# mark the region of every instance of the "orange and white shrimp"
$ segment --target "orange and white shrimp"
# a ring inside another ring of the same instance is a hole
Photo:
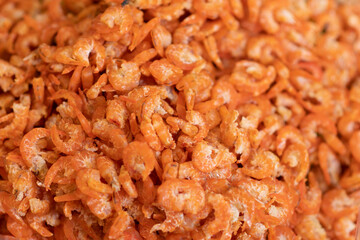
[[[30,96],[26,95],[24,95],[20,97],[20,103],[14,102],[12,108],[14,113],[14,117],[10,124],[9,124],[2,128],[0,128],[0,140],[3,140],[7,138],[14,138],[22,134],[26,127],[28,119],[28,116],[30,108]]]
[[[142,179],[146,179],[150,174],[154,168],[155,164],[157,164],[157,161],[153,152],[153,151],[146,143],[137,141],[133,141],[123,149],[123,162],[126,169],[129,173],[131,177],[137,180]]]
[[[276,155],[269,151],[260,150],[252,155],[250,155],[250,157],[242,169],[242,172],[247,175],[254,178],[258,179],[262,179],[268,177],[276,175],[276,167],[277,169],[279,163],[279,159]]]
[[[141,75],[138,64],[137,64],[133,62],[126,62],[125,60],[121,60],[120,62],[116,60],[111,60],[109,64],[107,65],[106,72],[108,76],[108,79],[110,83],[115,90],[122,91],[122,92],[129,91],[133,89],[139,85],[140,81],[140,77]]]
[[[104,13],[100,16],[100,21],[110,28],[114,28],[115,26],[116,30],[118,30],[120,35],[124,35],[130,31],[132,27],[134,22],[132,14],[132,11],[130,6],[127,5],[123,7],[119,6],[115,6],[107,8]]]
[[[101,198],[106,194],[112,194],[113,190],[112,189],[109,185],[105,184],[100,181],[100,174],[99,170],[91,169],[81,169],[81,170],[77,172],[76,180],[76,184],[78,188],[81,192],[82,193],[91,197],[92,198]]]
[[[319,213],[321,204],[322,193],[318,182],[317,181],[313,172],[310,172],[308,177],[309,181],[309,188],[308,190],[305,184],[305,180],[299,184],[300,199],[298,209],[301,213],[309,215]]]
[[[159,85],[165,85],[169,86],[177,84],[179,82],[183,75],[183,70],[175,65],[169,62],[167,59],[163,58],[164,59],[156,60],[150,64],[149,69],[150,72],[155,79],[156,83]]]
[[[186,214],[195,214],[202,210],[205,205],[205,193],[203,189],[200,184],[195,181],[191,180],[177,179],[169,179],[160,185],[157,191],[157,200],[160,206],[166,210],[171,211],[182,211]]]
[[[341,170],[341,165],[340,161],[336,155],[330,148],[326,143],[321,143],[318,148],[318,154],[319,164],[324,176],[324,178],[327,184],[330,185],[332,184],[337,185],[339,182]]]
[[[68,154],[72,154],[76,151],[80,150],[85,140],[85,134],[81,126],[72,123],[64,120],[60,121],[58,128],[55,124],[52,128],[51,127],[50,133],[52,141],[56,147],[58,151]],[[60,136],[60,131],[64,131],[67,136],[71,137],[66,141],[62,140]]]
[[[205,233],[206,239],[209,239],[214,235],[223,230],[222,235],[225,235],[226,231],[229,231],[230,226],[230,222],[232,219],[232,211],[233,211],[230,205],[230,204],[223,195],[211,193],[207,198],[207,202],[211,205],[214,210],[215,219],[211,221],[205,223],[202,227],[203,232]]]
[[[120,189],[120,184],[118,178],[117,173],[114,162],[110,159],[107,157],[101,156],[96,159],[96,166],[100,173],[101,177],[105,179],[108,184],[110,184],[113,189],[113,191],[119,191]]]
[[[172,37],[170,33],[165,27],[160,24],[157,24],[151,31],[151,36],[153,44],[156,50],[161,57],[165,56],[164,55],[164,48],[168,47],[171,43],[172,39]]]
[[[46,162],[42,155],[43,153],[38,149],[40,148],[38,145],[41,139],[48,138],[50,137],[50,130],[43,128],[35,128],[27,133],[23,138],[20,145],[20,151],[23,159],[25,163],[40,179],[44,178],[47,171],[47,167]]]
[[[275,80],[276,74],[275,68],[271,66],[270,67],[266,67],[256,62],[244,60],[237,63],[236,64],[232,74],[230,78],[230,82],[235,86],[238,91],[243,91],[251,93],[256,96],[257,96],[265,92]]]
[[[126,102],[116,97],[112,100],[108,100],[107,102],[106,115],[106,119],[110,122],[114,123],[120,127],[121,129],[125,128],[125,126],[130,114],[126,107]]]
[[[304,144],[292,144],[287,147],[283,153],[281,158],[281,162],[287,165],[288,165],[291,170],[296,169],[294,174],[295,176],[295,184],[299,183],[299,182],[305,178],[308,172],[310,167],[310,163],[308,151]]]

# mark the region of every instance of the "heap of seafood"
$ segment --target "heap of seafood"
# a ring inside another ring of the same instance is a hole
[[[208,239],[231,240],[263,239],[346,240],[355,239],[356,221],[360,200],[360,4],[356,1],[324,0],[47,0],[0,0],[0,239],[109,240],[121,239],[172,240]]]

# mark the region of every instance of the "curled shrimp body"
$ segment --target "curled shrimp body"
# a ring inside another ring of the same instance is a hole
[[[344,189],[332,189],[324,194],[323,197],[321,205],[321,210],[330,218],[334,219],[356,212],[356,208],[354,205],[354,199],[353,199],[349,196],[348,195]]]
[[[192,161],[193,165],[198,169],[203,172],[210,172],[214,170],[212,169],[215,169],[222,159],[223,155],[218,149],[212,146],[208,143],[206,141],[202,141],[198,143],[197,143],[193,150]]]
[[[89,59],[90,55],[91,54],[95,54],[95,62],[96,66],[94,70],[95,74],[101,71],[104,67],[105,61],[105,47],[97,41],[91,38],[80,38],[73,46],[74,50],[73,54],[75,58],[82,66],[87,67],[90,65]]]
[[[326,133],[331,134],[336,134],[337,130],[335,125],[333,121],[327,117],[323,115],[319,114],[308,114],[303,120],[300,126],[301,132],[302,130],[303,135],[310,143],[314,143],[317,141],[318,137],[317,138],[317,133],[322,134]]]
[[[20,103],[14,103],[12,107],[14,113],[14,117],[11,123],[0,129],[0,140],[3,140],[7,138],[13,138],[18,136],[25,130],[27,123],[29,115],[30,105],[30,97],[26,95],[23,95],[20,99]]]
[[[247,162],[242,170],[243,173],[249,176],[257,179],[261,179],[272,176],[275,174],[275,170],[277,166],[279,163],[279,159],[276,155],[269,151],[260,151],[251,156],[250,157],[250,158]]]
[[[230,226],[230,222],[232,215],[232,210],[229,202],[220,194],[210,194],[207,198],[208,203],[211,205],[214,210],[215,218],[213,221],[207,222],[201,227],[203,231],[207,237],[207,239],[209,239],[218,232],[223,231],[222,235],[225,235],[225,233],[228,229]]]
[[[321,204],[321,199],[322,195],[320,187],[313,173],[311,171],[309,174],[309,188],[307,191],[304,180],[299,186],[300,195],[300,199],[298,208],[300,212],[310,215],[311,214],[315,214],[319,213]]]
[[[103,23],[108,27],[113,29],[114,27],[118,31],[120,35],[124,35],[131,30],[133,23],[133,19],[131,15],[132,10],[131,12],[130,6],[128,6],[128,5],[124,7],[116,6],[108,8],[101,16],[99,20]]]
[[[76,184],[79,190],[84,194],[89,196],[93,198],[101,198],[106,194],[110,194],[112,193],[112,189],[109,185],[105,184],[100,181],[100,173],[98,170],[92,169],[81,169],[77,174],[76,180]]]
[[[29,171],[21,170],[13,177],[15,177],[15,181],[13,183],[13,193],[15,193],[16,199],[16,200],[21,202],[18,207],[18,210],[22,212],[26,212],[30,207],[30,200],[34,198],[35,198],[38,193],[38,188],[36,184],[36,179],[33,173]]]
[[[51,138],[58,151],[68,154],[71,154],[78,150],[80,150],[85,139],[85,134],[81,126],[64,121],[59,122],[59,128],[55,125],[50,129]],[[66,141],[62,140],[60,136],[60,131],[65,131],[70,137],[71,138]]]
[[[184,213],[195,214],[199,212],[205,205],[205,193],[203,189],[200,184],[192,180],[170,179],[161,184],[157,191],[157,200],[161,207],[169,211],[184,211]]]
[[[262,66],[261,64],[250,61],[244,60],[237,63],[236,64],[233,72],[230,78],[230,82],[235,86],[238,91],[245,91],[251,93],[256,96],[257,96],[265,92],[275,80],[276,74],[275,68],[271,66],[269,67]]]
[[[39,151],[39,147],[38,144],[41,139],[48,138],[50,137],[50,132],[48,129],[42,128],[34,128],[34,129],[27,133],[23,138],[20,145],[20,151],[23,159],[25,163],[30,169],[32,171],[37,175],[39,175],[39,177],[44,177],[46,172],[47,172],[47,167],[46,162],[42,155],[43,152]]]
[[[281,156],[286,147],[288,142],[298,144],[302,144],[304,145],[305,143],[300,131],[296,128],[291,126],[285,126],[278,131],[278,136],[277,134],[276,142],[277,154]]]
[[[119,191],[120,189],[120,183],[119,183],[117,174],[114,162],[110,159],[107,157],[105,157],[101,156],[96,159],[96,165],[98,170],[99,170],[101,177],[105,179],[107,183],[111,185],[114,191]]]
[[[165,123],[162,117],[158,114],[153,114],[152,117],[152,124],[161,142],[164,146],[164,147],[173,149],[177,146],[176,145],[171,134],[169,130],[169,128]]]
[[[267,64],[271,63],[277,58],[283,59],[284,55],[283,50],[278,39],[273,36],[265,35],[261,35],[259,36],[253,37],[249,39],[247,44],[246,51],[249,58],[260,62],[264,64]]]
[[[129,173],[131,177],[138,180],[141,179],[145,180],[154,168],[155,162],[157,162],[154,155],[153,151],[145,142],[134,141],[125,147],[123,151],[123,159],[124,165],[126,169]]]
[[[191,70],[196,67],[200,59],[199,56],[195,55],[195,54],[191,47],[188,46],[183,44],[170,44],[166,49],[166,53],[165,51],[166,56],[169,60],[171,62],[177,66],[184,70]]]
[[[160,60],[156,60],[149,66],[149,70],[152,75],[157,83],[157,84],[162,85],[167,85],[169,86],[177,84],[183,75],[183,70],[169,62],[167,59],[162,59]]]
[[[153,28],[151,32],[152,41],[154,46],[156,50],[160,56],[164,56],[164,48],[168,47],[171,43],[172,39],[171,33],[163,26],[159,24]]]
[[[308,172],[310,165],[309,155],[306,147],[302,144],[290,144],[285,150],[282,156],[281,161],[281,162],[286,164],[291,168],[296,168],[295,179],[295,183],[298,183],[305,178]]]
[[[327,235],[325,230],[320,223],[319,218],[318,220],[317,215],[302,215],[299,219],[299,221],[296,227],[295,226],[295,231],[297,235],[304,239],[314,239],[323,240],[327,239]]]
[[[107,101],[106,115],[106,119],[110,122],[117,124],[120,128],[124,128],[127,120],[128,120],[129,116],[129,113],[126,107],[126,106],[125,102],[118,98],[115,98],[112,100]]]
[[[123,61],[119,63],[115,60],[112,60],[107,66],[106,72],[108,76],[109,81],[115,90],[122,91],[129,91],[133,89],[139,85],[140,78],[141,74],[139,68],[139,67],[136,63]]]
[[[338,158],[335,153],[334,153],[326,143],[321,143],[318,148],[318,156],[320,167],[323,173],[325,180],[328,185],[333,184],[335,185],[338,184],[340,177],[340,162]]]

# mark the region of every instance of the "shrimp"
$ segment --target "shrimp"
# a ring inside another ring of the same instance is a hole
[[[221,150],[219,150],[205,141],[200,141],[202,142],[197,143],[195,147],[194,148],[192,158],[192,162],[194,166],[195,167],[201,171],[204,172],[208,173],[213,171],[219,164],[221,162],[224,155]]]
[[[205,100],[211,96],[211,89],[214,83],[214,81],[209,73],[205,72],[206,71],[202,71],[198,73],[191,73],[186,75],[176,84],[176,88],[180,91],[184,92],[185,101],[187,109],[188,110],[192,110],[194,106],[195,103],[200,102]]]
[[[7,138],[14,138],[21,135],[25,129],[27,124],[30,107],[30,98],[28,95],[24,95],[20,97],[20,103],[14,103],[12,107],[14,113],[14,117],[11,123],[2,128],[0,128],[0,140],[3,140]]]
[[[121,129],[125,128],[125,125],[128,119],[130,114],[126,107],[126,103],[122,100],[119,98],[115,98],[112,100],[108,100],[107,102],[106,115],[106,119],[110,122],[114,123],[120,127]]]
[[[14,77],[14,83],[20,83],[24,81],[25,79],[25,75],[24,71],[19,68],[12,65],[8,62],[4,60],[0,59],[0,74],[1,78],[11,78],[11,81]]]
[[[162,118],[159,114],[156,113],[152,115],[152,124],[162,144],[167,148],[173,149],[177,146],[176,145],[170,132],[168,127],[164,122]]]
[[[284,55],[282,46],[280,45],[279,41],[276,37],[269,35],[258,35],[260,36],[251,37],[248,41],[247,45],[246,50],[247,55],[250,59],[258,61],[263,64],[268,64],[273,62],[277,59],[281,59],[280,60],[284,59]]]
[[[341,167],[339,166],[341,165],[339,160],[335,154],[329,147],[326,143],[321,143],[318,148],[318,156],[320,167],[323,173],[325,180],[328,185],[333,184],[335,185],[339,183]]]
[[[355,206],[354,205],[354,199],[350,198],[344,189],[334,189],[327,191],[323,196],[321,204],[321,209],[324,213],[327,216],[332,219],[336,219],[340,217],[348,215],[357,211],[357,207]]]
[[[9,232],[14,236],[15,236],[14,239],[10,238],[4,238],[4,240],[15,240],[21,238],[31,239],[31,238],[34,234],[34,233],[33,229],[29,227],[26,223],[22,223],[12,218],[8,218],[6,223],[6,227]],[[0,238],[4,236],[2,235],[0,235]]]
[[[156,60],[150,64],[149,69],[150,72],[155,79],[156,83],[160,85],[165,85],[169,86],[177,84],[179,82],[183,75],[183,70],[175,65],[174,65],[167,60],[167,59],[164,58],[160,60]]]
[[[321,199],[322,195],[321,190],[319,184],[316,179],[313,172],[309,172],[309,190],[305,185],[305,181],[301,182],[299,186],[300,195],[300,199],[299,203],[298,210],[304,214],[310,215],[319,213],[321,204]]]
[[[236,64],[232,74],[229,81],[233,84],[238,91],[243,91],[251,93],[255,96],[257,96],[265,92],[275,80],[276,74],[275,68],[271,66],[270,67],[266,67],[258,63],[250,61],[244,60],[237,63]]]
[[[111,226],[108,233],[108,238],[111,239],[120,239],[121,236],[126,229],[131,225],[133,221],[131,217],[126,211],[119,211],[118,210],[117,215],[112,222]]]
[[[164,55],[164,48],[168,47],[171,43],[172,42],[172,38],[171,34],[165,27],[160,24],[157,24],[151,31],[151,36],[153,44],[156,50],[161,57],[165,56]]]
[[[147,178],[154,168],[156,160],[153,151],[146,143],[137,141],[133,141],[123,149],[123,162],[126,169],[129,173],[131,177],[137,180],[141,179],[145,180]]]
[[[243,173],[249,176],[257,179],[261,179],[275,175],[275,171],[279,163],[279,159],[276,155],[269,151],[260,150],[251,156],[250,157],[250,158],[242,170]]]
[[[133,182],[132,181],[130,176],[128,172],[123,165],[120,170],[119,178],[118,178],[121,185],[124,189],[127,194],[132,198],[136,198],[138,197],[138,193],[136,188]]]
[[[289,125],[296,127],[298,126],[305,115],[305,111],[303,108],[297,101],[287,94],[283,93],[277,94],[276,101],[277,110],[279,113],[285,120]]]
[[[108,185],[101,182],[100,179],[100,174],[99,170],[91,169],[82,169],[77,172],[76,180],[76,184],[78,188],[81,192],[82,193],[92,198],[99,199],[100,199],[106,194],[110,194],[113,192],[112,188]]]
[[[141,73],[140,72],[139,67],[136,63],[132,62],[126,62],[125,60],[121,60],[120,64],[120,68],[118,61],[114,60],[113,60],[107,65],[106,72],[110,83],[115,90],[125,92],[125,91],[129,91],[135,88],[139,85]]]
[[[132,15],[132,11],[130,7],[130,6],[121,7],[119,6],[114,6],[106,9],[106,11],[101,15],[100,20],[103,23],[108,27],[111,28],[115,28],[119,31],[119,35],[124,35],[130,31],[133,25],[134,21]]]
[[[52,211],[48,213],[43,215],[37,215],[32,213],[28,213],[26,216],[27,221],[29,222],[29,226],[43,237],[49,237],[53,236],[53,233],[48,230],[45,225],[45,221],[47,223],[46,224],[54,227],[60,224],[60,219],[59,221],[58,213],[54,211]]]
[[[338,128],[341,135],[346,138],[350,138],[354,131],[358,130],[359,119],[360,115],[360,111],[357,109],[352,109],[351,111],[344,113],[344,115],[339,119],[338,124]]]
[[[157,191],[157,200],[160,206],[169,211],[182,211],[186,214],[195,214],[199,212],[205,205],[205,193],[203,189],[200,184],[195,181],[191,180],[179,179],[169,179],[162,183],[159,187]]]
[[[120,189],[120,185],[117,174],[114,162],[110,159],[107,157],[101,156],[96,159],[96,166],[100,173],[101,177],[105,179],[108,184],[110,184],[113,189],[113,191],[119,191]]]
[[[99,95],[101,92],[101,88],[105,86],[107,83],[107,76],[106,74],[102,74],[96,82],[96,83],[91,85],[89,89],[86,91],[86,95],[88,99],[96,99]]]
[[[281,162],[286,164],[291,168],[296,168],[296,171],[295,184],[299,183],[299,182],[305,178],[308,172],[310,167],[310,163],[309,156],[307,149],[304,144],[290,144],[285,150],[282,156],[281,161]]]
[[[46,162],[42,155],[43,155],[43,152],[39,151],[39,147],[38,144],[42,139],[50,137],[50,130],[43,128],[35,128],[27,133],[23,138],[20,145],[20,151],[23,159],[25,163],[30,169],[32,171],[41,179],[43,179],[48,169],[47,168]]]
[[[329,134],[336,134],[337,132],[336,126],[332,120],[325,116],[320,114],[308,114],[303,120],[300,126],[300,128],[306,140],[307,140],[312,144],[316,143],[317,139],[318,139],[317,134],[317,133],[322,134],[326,133]]]
[[[199,63],[200,57],[194,53],[193,49],[190,47],[186,45],[182,44],[171,44],[166,48],[166,52],[165,53],[168,60],[172,63],[179,67],[183,70],[191,70],[196,67]]]
[[[232,216],[232,210],[230,204],[225,198],[225,197],[220,194],[216,194],[212,193],[207,197],[207,201],[212,207],[214,209],[215,219],[211,221],[205,223],[202,227],[202,229],[208,239],[209,239],[218,232],[223,231],[223,235],[230,227],[230,223]]]
[[[325,230],[321,225],[316,215],[302,215],[299,217],[299,221],[298,223],[295,227],[295,231],[297,235],[305,239],[316,239],[323,240],[327,239],[327,235]]]
[[[30,200],[36,197],[39,192],[39,190],[36,184],[36,180],[35,176],[29,171],[21,170],[17,172],[17,174],[13,177],[15,177],[15,181],[13,181],[13,192],[16,197],[16,200],[21,202],[20,203],[17,209],[21,212],[27,212],[27,211],[30,207]]]

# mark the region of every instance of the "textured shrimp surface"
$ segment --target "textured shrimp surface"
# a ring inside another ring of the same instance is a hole
[[[355,240],[358,208],[360,200],[360,1],[338,0],[0,0],[0,240],[211,240],[301,240]]]

